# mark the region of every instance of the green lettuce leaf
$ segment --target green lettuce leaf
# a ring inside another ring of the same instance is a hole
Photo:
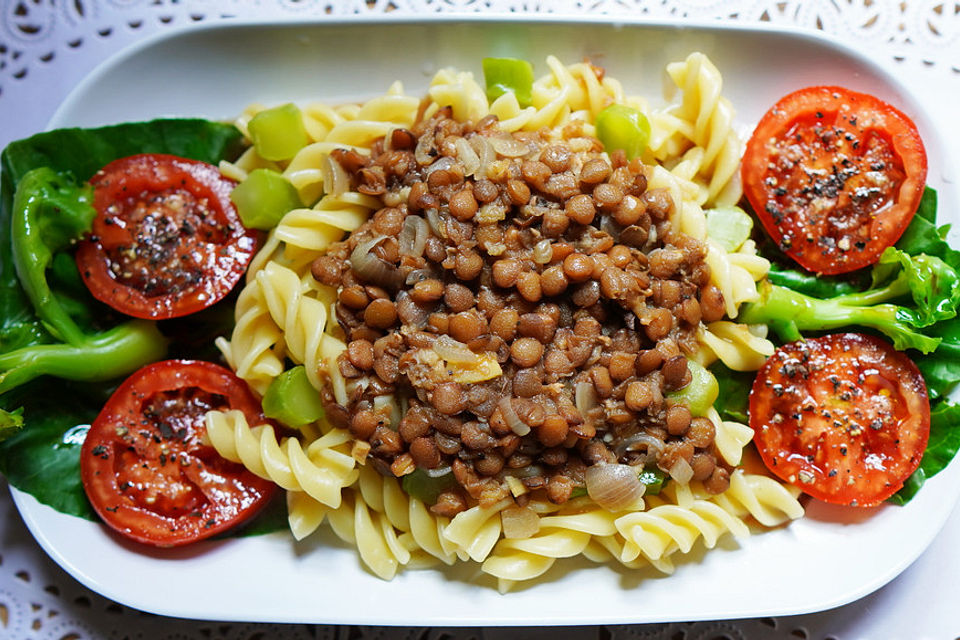
[[[82,182],[89,179],[100,168],[114,159],[139,153],[167,153],[213,163],[235,157],[242,139],[240,133],[231,125],[196,119],[183,119],[124,124],[93,129],[59,129],[11,143],[0,155],[0,354],[33,345],[55,342],[36,316],[32,306],[20,286],[11,255],[11,209],[16,183],[32,170],[43,166]],[[11,485],[36,497],[39,501],[65,513],[88,518],[93,516],[79,480],[79,451],[83,427],[96,417],[116,382],[96,384],[71,382],[52,378],[39,378],[0,396],[0,426],[13,435],[0,443],[0,469]],[[78,315],[108,325],[119,320],[88,295],[80,284],[71,255],[65,252],[52,256],[50,285],[72,317]],[[17,420],[22,420],[23,428],[17,429]]]
[[[929,441],[919,467],[908,479],[900,490],[888,500],[894,503],[903,505],[914,497],[925,481],[943,470],[953,459],[960,448],[960,406],[949,401],[940,401],[931,411],[931,424]]]

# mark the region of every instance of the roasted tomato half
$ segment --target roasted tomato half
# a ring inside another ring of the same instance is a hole
[[[244,228],[229,196],[235,183],[223,177],[214,165],[164,154],[141,154],[116,160],[102,168],[91,180],[94,190],[94,205],[98,213],[90,237],[79,244],[76,257],[80,273],[95,298],[128,315],[150,320],[183,316],[206,308],[226,296],[242,277],[255,251],[256,234]]]
[[[241,410],[252,425],[264,421],[258,401],[243,381],[221,366],[202,361],[170,360],[145,366],[120,385],[91,426],[81,450],[81,478],[89,500],[105,523],[128,538],[154,546],[177,546],[207,538],[242,523],[261,509],[273,494],[276,485],[247,471],[242,465],[224,460],[205,440],[204,414],[210,410]]]
[[[749,413],[757,449],[771,472],[812,496],[826,502],[856,506],[874,506],[894,494],[919,465],[929,437],[930,413],[926,384],[913,361],[880,338],[856,333],[843,333],[790,343],[779,348],[758,372],[750,394]]]
[[[916,124],[897,109],[875,97],[837,87],[810,87],[787,95],[762,117],[748,143],[742,165],[743,191],[767,232],[781,249],[809,271],[824,274],[846,273],[876,262],[886,247],[895,243],[906,229],[918,207],[926,180],[927,158]]]

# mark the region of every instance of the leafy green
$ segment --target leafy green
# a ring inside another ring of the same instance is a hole
[[[82,225],[85,188],[79,185],[103,166],[118,158],[141,153],[167,153],[213,163],[235,156],[242,138],[234,126],[196,119],[132,123],[93,129],[58,129],[12,143],[0,154],[0,369],[7,371],[0,385],[0,431],[10,437],[0,443],[0,470],[11,484],[64,513],[91,518],[91,511],[80,483],[79,452],[83,426],[94,419],[122,373],[113,365],[134,354],[139,358],[159,358],[165,341],[156,324],[142,321],[123,322],[88,295],[81,283],[70,252],[71,241]],[[24,220],[33,221],[30,229],[19,229],[18,243],[27,239],[30,244],[15,261],[12,219],[25,202],[35,207]],[[23,180],[35,183],[30,192],[46,194],[42,202],[32,200],[25,191],[15,209],[14,196]],[[31,271],[34,305],[16,270]],[[72,206],[78,208],[79,216],[57,217]],[[84,382],[53,378],[45,374],[82,378]],[[42,168],[29,179],[30,172]]]
[[[927,354],[937,348],[941,339],[921,333],[912,322],[915,318],[906,308],[887,303],[869,304],[872,300],[882,298],[873,295],[873,291],[827,299],[816,298],[767,282],[761,282],[759,287],[760,299],[744,306],[739,316],[740,321],[750,324],[770,324],[784,340],[796,340],[802,331],[827,331],[844,327],[868,327],[881,332],[893,341],[895,347],[900,350],[912,348]]]
[[[937,193],[928,187],[925,191],[918,210],[907,229],[896,244],[885,251],[875,266],[849,274],[825,277],[806,274],[793,268],[788,258],[767,239],[755,237],[763,254],[771,259],[772,264],[767,283],[760,285],[761,300],[743,307],[739,320],[745,322],[763,322],[769,324],[783,341],[799,339],[803,334],[847,327],[853,330],[873,329],[889,337],[898,349],[919,351],[923,357],[912,357],[926,382],[931,403],[931,429],[929,442],[920,466],[891,501],[903,505],[912,498],[926,480],[948,465],[960,448],[960,407],[945,399],[960,382],[960,253],[947,242],[950,225],[937,226]],[[721,366],[715,365],[711,368],[721,387],[718,412],[733,419],[746,420],[748,384]]]
[[[903,488],[890,498],[891,503],[904,504],[914,496],[926,480],[943,470],[952,460],[960,449],[960,406],[949,401],[943,401],[936,404],[931,413],[930,437],[919,468],[906,481]]]
[[[739,422],[744,424],[748,423],[749,395],[756,373],[735,371],[726,367],[722,362],[718,361],[709,367],[709,371],[713,374],[719,385],[719,394],[715,406],[722,419]]]

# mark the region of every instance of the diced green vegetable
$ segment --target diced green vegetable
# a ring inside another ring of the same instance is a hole
[[[268,230],[276,226],[285,214],[291,210],[303,206],[296,189],[281,173],[268,169],[255,169],[239,184],[235,187],[230,196],[245,227]]]
[[[488,100],[492,102],[506,93],[513,93],[520,106],[525,108],[532,104],[532,87],[534,80],[534,75],[532,66],[528,61],[514,58],[483,58],[482,66],[486,87],[486,93]]]
[[[252,118],[248,125],[249,133],[257,152],[262,158],[273,161],[289,160],[301,149],[308,144],[309,140],[302,118],[300,109],[292,102],[261,111]]]
[[[452,471],[439,475],[434,476],[422,469],[418,468],[411,473],[403,476],[401,483],[404,491],[409,495],[428,505],[432,505],[436,503],[439,496],[442,492],[455,488],[457,483]]]
[[[748,424],[748,414],[749,396],[756,372],[750,371],[744,372],[731,370],[718,360],[709,368],[719,386],[719,393],[714,406],[722,419],[739,422],[744,424]]]
[[[316,421],[324,415],[320,394],[309,381],[304,366],[299,365],[285,371],[272,381],[263,398],[262,406],[265,416],[275,419],[292,428],[298,428]]]
[[[750,236],[753,228],[753,220],[744,210],[736,206],[729,206],[706,210],[707,235],[723,247],[728,252],[736,252]]]
[[[621,149],[625,152],[628,159],[632,159],[643,154],[648,145],[651,131],[650,123],[645,115],[638,110],[625,105],[614,104],[607,107],[598,114],[595,121],[597,139],[601,141],[608,153]]]
[[[684,387],[675,391],[668,393],[668,397],[676,401],[685,401],[694,417],[704,416],[713,405],[719,395],[719,386],[717,380],[710,371],[694,361],[688,360],[688,369],[691,373],[691,382]]]
[[[667,480],[667,475],[657,467],[645,467],[639,475],[640,482],[646,486],[645,495],[658,495]]]

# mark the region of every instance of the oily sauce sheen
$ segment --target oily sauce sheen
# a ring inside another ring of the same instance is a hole
[[[919,464],[929,436],[930,413],[926,387],[920,373],[910,359],[879,338],[855,333],[844,333],[790,343],[777,350],[759,371],[750,394],[750,422],[759,452],[772,473],[820,500],[859,507],[877,504],[895,493]]]

